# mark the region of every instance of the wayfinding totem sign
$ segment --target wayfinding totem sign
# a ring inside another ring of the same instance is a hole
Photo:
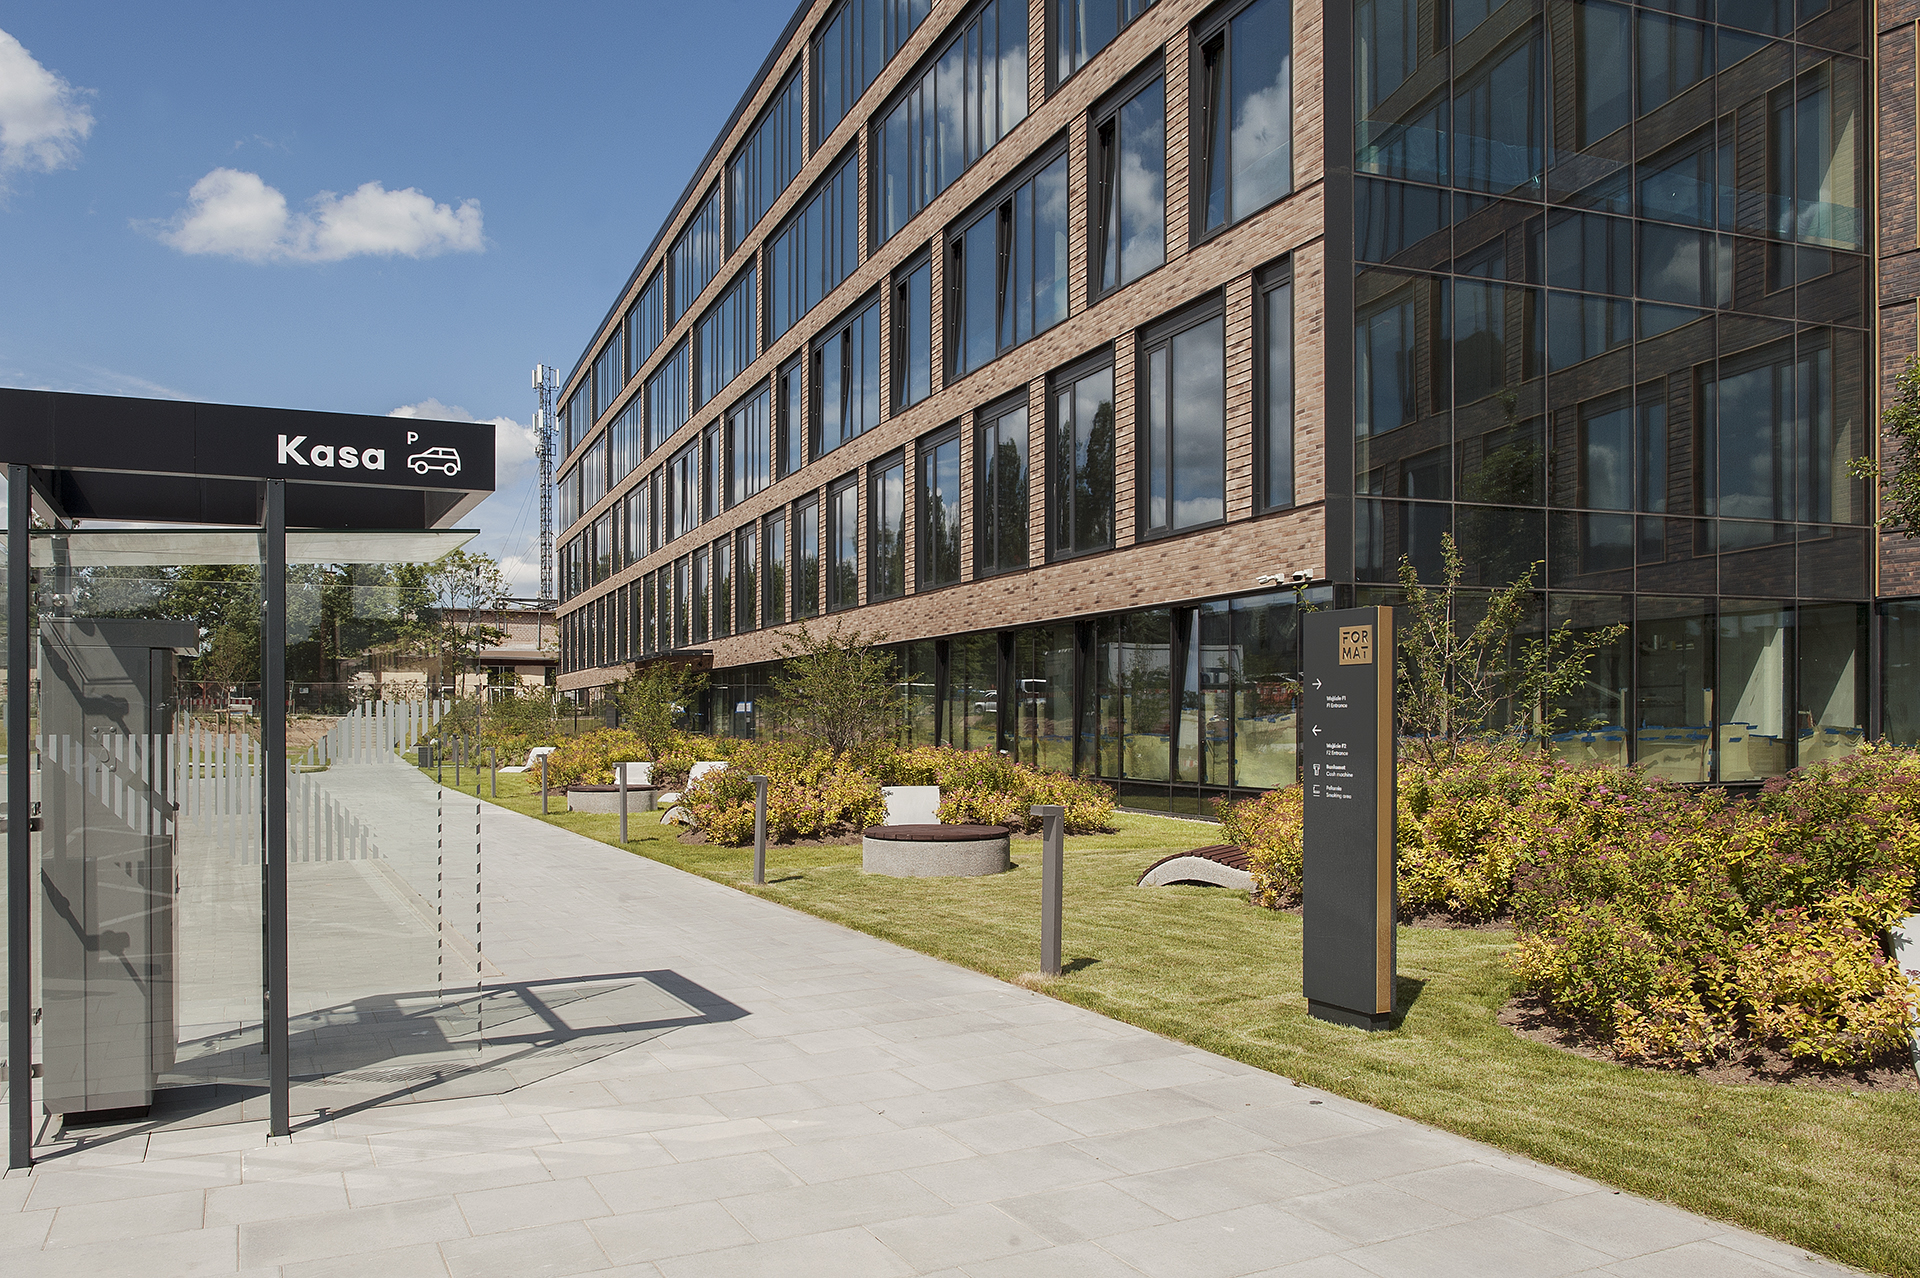
[[[1370,1030],[1386,1029],[1393,1014],[1396,961],[1396,808],[1393,608],[1369,607],[1306,614],[1303,634],[1304,750],[1303,985],[1311,1016]]]

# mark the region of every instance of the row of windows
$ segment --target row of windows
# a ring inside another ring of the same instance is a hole
[[[1026,0],[987,0],[962,15],[947,40],[928,55],[927,69],[876,116],[873,142],[881,184],[872,201],[876,238],[887,239],[1028,113]],[[799,171],[804,147],[799,68],[792,70],[732,157],[724,178],[705,195],[693,214],[560,414],[564,453],[571,453],[658,349],[666,335]],[[1094,224],[1114,250],[1098,254],[1097,295],[1164,262],[1164,89],[1157,80],[1122,120],[1114,109],[1096,163],[1102,176]],[[858,263],[860,234],[857,156],[849,153],[768,244],[762,316],[745,318],[754,339],[777,339],[836,287]],[[847,0],[826,23],[812,47],[820,111],[844,88],[856,97],[926,14],[927,0]],[[1052,0],[1047,26],[1064,79],[1146,8],[1140,0]],[[1272,57],[1289,61],[1291,0],[1257,0],[1248,7],[1268,15],[1252,37],[1231,36],[1246,14],[1222,25],[1205,47],[1274,36],[1282,43]],[[1021,287],[1020,267],[1032,264],[1043,290],[1053,286],[1044,244],[1037,264],[1009,212],[1006,220],[1009,284]],[[1290,102],[1282,100],[1251,129],[1242,128],[1225,141],[1250,154],[1274,128],[1291,138]],[[1064,170],[1058,207],[1038,211],[1060,214],[1057,287],[1065,314]],[[1285,193],[1291,182],[1290,139],[1281,149]],[[1018,332],[1026,310],[1015,300],[1007,322]]]
[[[1026,568],[1037,550],[1050,561],[1106,550],[1115,546],[1116,434],[1113,354],[1108,349],[1058,371],[1047,380],[1044,432],[1044,546],[1030,547],[1033,435],[1025,392],[1006,398],[802,497],[649,575],[638,599],[651,587],[670,632],[687,636],[660,649],[860,605],[958,583],[965,578],[963,543],[970,535],[974,578]],[[1149,406],[1137,427],[1139,536],[1148,537],[1220,522],[1226,510],[1225,322],[1218,298],[1141,332],[1136,401]],[[769,385],[711,427],[562,548],[562,598],[591,589],[766,487],[785,443]],[[1268,509],[1293,503],[1293,328],[1291,279],[1284,266],[1265,274],[1257,291],[1260,500]],[[733,600],[727,621],[694,612],[720,575],[737,580],[755,605]],[[907,563],[907,494],[913,485],[915,561]],[[971,475],[964,464],[962,430],[971,431]],[[797,557],[790,566],[784,554],[790,527]]]
[[[1066,318],[1068,302],[1067,156],[1063,150],[1036,161],[1004,191],[949,234],[946,242],[947,318],[946,381],[957,380]],[[1165,85],[1154,64],[1150,81],[1126,85],[1096,125],[1090,219],[1097,244],[1097,292],[1111,291],[1165,262]],[[806,434],[794,430],[780,450],[781,477],[799,468],[799,452],[816,459],[878,424],[882,413],[880,304],[875,297],[835,324],[811,349],[812,381],[817,399]],[[650,377],[645,390],[648,450],[659,447],[688,421],[688,409],[709,401],[756,357],[755,274],[751,265],[696,327],[697,377],[691,402],[683,394],[689,356],[686,342]],[[837,285],[852,268],[854,156],[850,155],[769,249],[775,281],[769,296],[779,332]],[[931,264],[920,256],[897,273],[893,289],[891,409],[905,409],[931,393]],[[576,517],[594,504],[583,496],[595,483],[568,474],[561,483],[574,489],[561,508]],[[596,452],[581,461],[583,470],[608,463]],[[781,375],[797,395],[798,373]],[[611,475],[609,486],[629,472],[631,465]]]

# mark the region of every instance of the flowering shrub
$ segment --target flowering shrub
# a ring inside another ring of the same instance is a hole
[[[548,786],[559,790],[575,784],[613,784],[613,765],[618,762],[644,760],[649,757],[638,737],[628,731],[603,729],[563,739],[547,757]],[[537,784],[537,770],[528,777]]]
[[[1689,790],[1618,768],[1580,768],[1550,760],[1469,755],[1452,769],[1402,764],[1399,811],[1401,909],[1406,915],[1438,910],[1469,921],[1511,914],[1517,935],[1508,962],[1523,987],[1560,1012],[1592,1024],[1627,1058],[1668,1065],[1702,1064],[1761,1044],[1827,1066],[1856,1066],[1904,1047],[1920,988],[1882,953],[1881,933],[1916,909],[1915,884],[1920,878],[1920,750],[1872,747],[1771,782],[1752,801],[1731,801],[1719,790]],[[1283,907],[1301,893],[1300,801],[1297,787],[1231,806],[1222,817],[1229,837],[1248,851],[1256,903]]]
[[[1032,767],[988,751],[966,751],[945,747],[923,746],[896,752],[882,767],[889,784],[937,784],[943,789],[939,817],[943,823],[998,825],[1036,833],[1042,823],[1029,813],[1032,805],[1062,805],[1066,832],[1073,835],[1110,831],[1116,802],[1111,787],[1065,773]]]
[[[824,751],[810,751],[795,742],[745,743],[737,747],[727,769],[706,774],[683,792],[682,800],[709,841],[738,847],[752,841],[755,791],[749,777],[756,774],[769,777],[767,812],[768,839],[778,841],[840,834],[881,823],[886,807],[878,779]]]

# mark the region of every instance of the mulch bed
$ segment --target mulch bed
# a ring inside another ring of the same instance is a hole
[[[1620,1058],[1591,1026],[1555,1012],[1530,995],[1511,999],[1498,1014],[1499,1021],[1520,1036],[1586,1058],[1655,1073],[1682,1073],[1715,1084],[1793,1086],[1846,1091],[1920,1091],[1920,1080],[1910,1057],[1902,1051],[1866,1067],[1838,1068],[1805,1064],[1771,1048],[1753,1047],[1741,1058],[1688,1069],[1668,1070]]]

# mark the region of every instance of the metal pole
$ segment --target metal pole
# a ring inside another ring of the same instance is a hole
[[[754,861],[753,882],[757,885],[765,885],[766,848],[766,819],[769,778],[763,775],[755,775],[748,778],[755,786]]]
[[[29,614],[31,579],[29,530],[30,494],[27,465],[13,464],[8,467],[7,569],[8,573],[7,796],[8,970],[9,976],[8,1079],[9,1169],[31,1167],[32,1123],[31,873],[31,803],[30,740],[31,688]]]
[[[460,773],[462,757],[465,752],[464,747],[464,738],[457,735],[454,739],[454,758],[456,769],[455,787],[460,789]]]
[[[540,757],[540,770],[542,814],[546,816],[549,812],[548,801],[548,772],[547,755],[543,753]]]
[[[1064,807],[1059,805],[1036,805],[1030,808],[1030,814],[1043,818],[1043,870],[1041,936],[1041,973],[1048,976],[1061,975],[1062,889],[1064,839]]]
[[[288,787],[286,748],[285,657],[287,594],[285,511],[285,480],[267,480],[264,580],[265,615],[261,654],[264,709],[262,736],[266,805],[265,855],[267,883],[266,966],[270,1013],[265,1026],[270,1076],[270,1136],[290,1135],[290,1072],[288,1026],[288,926],[287,829]]]
[[[615,767],[619,801],[619,838],[623,846],[628,840],[628,793],[626,763],[616,763]]]
[[[497,799],[497,777],[498,773],[497,762],[497,746],[488,745],[490,798]]]

